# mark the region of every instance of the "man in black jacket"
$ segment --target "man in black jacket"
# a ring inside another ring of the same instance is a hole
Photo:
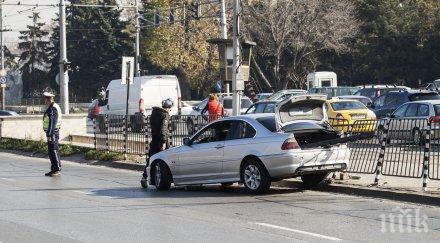
[[[150,118],[150,123],[152,139],[149,146],[149,153],[148,155],[150,159],[153,155],[170,147],[169,138],[169,130],[168,132],[170,116],[169,113],[174,105],[172,99],[167,99],[162,102],[162,108],[158,107],[153,107],[153,109]],[[149,160],[145,167],[143,175],[141,182],[142,187],[147,188],[147,174],[146,170],[148,166]]]

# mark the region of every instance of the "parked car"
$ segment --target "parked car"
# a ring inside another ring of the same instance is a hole
[[[342,99],[356,100],[361,102],[362,103],[367,106],[371,105],[372,101],[370,98],[364,96],[356,95],[345,95],[343,96],[337,96],[337,98]]]
[[[289,90],[282,90],[275,93],[268,97],[266,100],[277,101],[281,101],[289,98],[296,95],[305,94],[306,92],[305,90],[297,89],[291,89]]]
[[[356,87],[351,87],[339,86],[337,87],[324,87],[312,88],[307,91],[308,94],[325,94],[327,95],[327,99],[330,99],[337,96],[352,95],[359,89]]]
[[[438,79],[434,81],[433,82],[428,84],[426,88],[428,90],[435,91],[439,92],[437,91],[440,91],[440,79]]]
[[[232,96],[225,96],[223,99],[223,106],[225,113],[225,115],[232,115]],[[240,113],[243,114],[247,111],[247,110],[253,103],[248,97],[244,96],[242,96],[241,99],[241,104]]]
[[[14,111],[6,110],[0,110],[0,116],[19,116],[19,114]]]
[[[274,93],[260,93],[256,95],[256,99],[259,101],[261,101],[265,100]]]
[[[260,101],[255,103],[250,107],[248,109],[244,114],[249,114],[268,113],[274,113],[275,111],[276,104],[279,102],[275,101],[272,101],[267,100],[263,101]]]
[[[383,118],[388,114],[391,114],[396,108],[403,104],[407,102],[423,100],[440,100],[440,96],[437,92],[424,90],[411,90],[407,91],[392,91],[378,97],[374,100],[370,107],[375,113],[378,119]]]
[[[180,113],[182,116],[186,116],[191,114],[194,111],[193,108],[194,107],[196,106],[193,106],[184,101],[181,101],[181,113]]]
[[[153,185],[159,190],[168,190],[171,185],[212,184],[221,183],[226,186],[236,182],[242,182],[248,191],[254,193],[265,193],[269,188],[272,181],[300,176],[303,182],[308,185],[316,185],[325,179],[329,172],[345,170],[349,163],[350,151],[345,144],[336,143],[323,145],[322,141],[334,140],[340,137],[339,132],[327,128],[319,124],[326,116],[323,107],[325,96],[315,97],[308,96],[300,99],[292,98],[280,103],[275,114],[257,114],[223,118],[208,125],[191,137],[183,139],[184,145],[160,152],[151,157],[151,163],[147,169],[149,183]]]
[[[349,100],[334,98],[326,102],[327,114],[329,121],[330,125],[341,131],[348,132],[351,126],[358,121],[366,121],[376,120],[376,116],[374,112],[368,109],[362,102],[355,100]],[[365,132],[374,131],[376,124],[372,123],[365,126],[359,126],[353,127],[353,132]]]
[[[379,96],[387,93],[393,91],[405,91],[410,90],[410,88],[405,86],[387,85],[365,85],[360,87],[363,87],[354,94],[367,97],[373,100],[374,99]]]
[[[384,123],[389,121],[387,140],[399,139],[407,141],[411,141],[415,144],[422,144],[426,135],[425,130],[428,124],[428,121],[433,124],[431,133],[433,137],[439,139],[440,137],[440,100],[428,100],[424,101],[420,101],[408,102],[400,106],[391,114],[384,119],[378,129],[379,131],[379,139],[383,139],[384,129]]]

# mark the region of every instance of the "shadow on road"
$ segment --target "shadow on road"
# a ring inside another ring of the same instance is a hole
[[[248,192],[247,192],[243,186],[233,186],[225,188],[214,185],[207,186],[203,186],[173,187],[168,191],[157,191],[152,185],[147,189],[143,189],[139,187],[124,187],[105,189],[92,190],[90,195],[111,197],[123,199],[132,198],[192,198],[215,197],[225,197],[256,196]],[[276,195],[290,193],[297,193],[302,191],[304,189],[298,188],[275,188],[270,189],[268,193],[263,195]]]

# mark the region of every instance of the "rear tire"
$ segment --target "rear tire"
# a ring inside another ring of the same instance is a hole
[[[171,173],[169,169],[164,162],[160,161],[158,162],[154,163],[152,170],[152,175],[154,179],[154,184],[157,190],[162,191],[169,190],[171,186],[171,180],[172,182]]]
[[[329,173],[325,172],[320,172],[322,173],[310,174],[301,176],[301,180],[302,180],[305,186],[310,187],[315,187],[323,181],[327,177]]]
[[[250,192],[256,194],[261,194],[267,192],[271,185],[271,179],[265,167],[258,161],[254,159],[250,159],[244,163],[243,168],[241,172],[241,176],[243,180],[246,189]]]

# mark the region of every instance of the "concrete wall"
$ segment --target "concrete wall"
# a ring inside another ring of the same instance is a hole
[[[0,137],[16,138],[20,139],[41,140],[46,140],[45,134],[42,128],[42,115],[23,115],[16,117],[6,117],[0,118]],[[86,134],[87,125],[86,127],[87,119],[86,114],[82,114],[78,115],[67,115],[63,116],[62,121],[60,132],[60,141],[68,141],[70,135],[75,134],[81,135],[82,134]]]

